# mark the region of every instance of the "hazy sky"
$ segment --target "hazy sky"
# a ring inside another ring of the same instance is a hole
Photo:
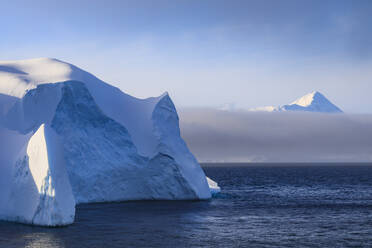
[[[37,57],[54,57],[74,64],[119,87],[124,91],[138,97],[148,97],[168,91],[178,107],[193,106],[217,106],[231,102],[240,108],[286,104],[305,94],[315,90],[320,91],[343,110],[347,112],[372,113],[372,1],[368,0],[240,0],[197,0],[117,1],[77,0],[1,1],[1,23],[0,60],[23,59]]]

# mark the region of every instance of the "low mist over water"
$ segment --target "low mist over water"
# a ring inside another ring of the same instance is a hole
[[[200,162],[245,162],[249,161],[260,162],[372,162],[372,115],[352,114],[328,114],[293,112],[274,113],[254,112],[245,112],[239,111],[233,112],[202,108],[180,109],[180,123],[182,135],[191,150]]]

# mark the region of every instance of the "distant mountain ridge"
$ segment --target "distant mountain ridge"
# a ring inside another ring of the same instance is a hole
[[[295,111],[313,112],[328,113],[343,113],[343,111],[326,98],[323,94],[317,91],[308,94],[296,100],[290,104],[279,106],[280,107],[269,106],[250,109],[250,111],[260,111],[272,112]]]

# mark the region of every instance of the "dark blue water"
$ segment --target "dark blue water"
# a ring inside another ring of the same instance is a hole
[[[0,247],[108,247],[258,247],[372,247],[372,166],[354,164],[339,166],[313,165],[262,165],[238,167],[225,164],[217,167],[204,167],[206,174],[217,181],[223,189],[221,194],[210,201],[194,202],[136,202],[81,205],[77,207],[76,221],[73,225],[63,228],[48,229],[4,222],[0,222]]]

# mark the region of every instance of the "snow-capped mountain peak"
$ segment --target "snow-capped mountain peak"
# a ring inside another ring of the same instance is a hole
[[[314,91],[300,98],[299,98],[290,104],[290,105],[294,105],[295,104],[304,107],[310,106],[313,102],[314,101],[318,99],[325,98],[320,92],[316,91]]]
[[[263,111],[272,112],[295,111],[315,112],[330,113],[342,113],[343,111],[326,98],[323,94],[317,91],[316,90],[299,98],[290,104],[284,105],[278,107],[270,106],[262,107],[251,109],[251,111]]]
[[[331,102],[321,93],[317,91],[308,94],[300,98],[288,105],[283,106],[279,108],[283,110],[296,111],[320,112],[327,113],[342,113],[342,110],[336,106]]]

